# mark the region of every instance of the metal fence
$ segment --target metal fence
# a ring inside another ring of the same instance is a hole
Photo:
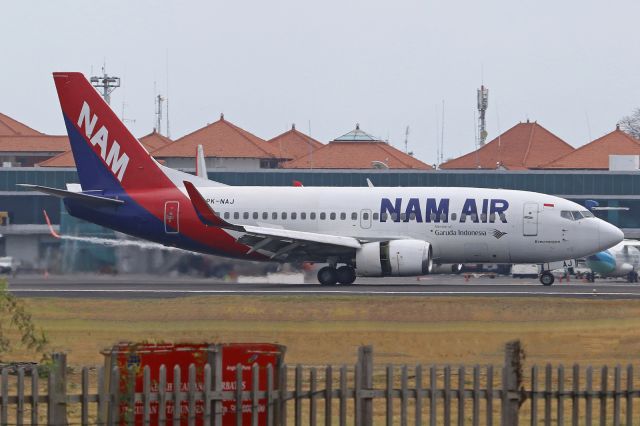
[[[133,368],[123,377],[117,367],[105,374],[105,370],[84,368],[78,373],[67,370],[65,354],[55,354],[46,378],[40,378],[37,367],[3,368],[0,375],[0,425],[45,424],[53,425],[86,424],[259,425],[319,425],[369,425],[373,424],[458,425],[635,425],[640,424],[640,406],[640,389],[632,366],[594,369],[575,366],[566,370],[563,366],[523,369],[519,342],[511,342],[506,345],[504,366],[399,365],[374,366],[371,347],[360,347],[355,366],[283,366],[277,371],[269,365],[262,373],[256,364],[248,371],[235,365],[236,381],[232,383],[221,381],[221,363],[207,364],[201,372],[192,365],[185,372],[174,366],[172,383],[167,382],[167,368],[161,367],[155,382],[148,367],[138,371]],[[265,383],[259,383],[260,377],[266,377]]]

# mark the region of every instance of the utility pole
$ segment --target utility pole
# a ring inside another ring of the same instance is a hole
[[[103,76],[92,76],[90,79],[91,84],[100,91],[102,96],[107,103],[110,104],[110,94],[118,87],[120,87],[120,78],[115,76],[109,76],[106,72],[106,64],[104,64],[102,68]]]

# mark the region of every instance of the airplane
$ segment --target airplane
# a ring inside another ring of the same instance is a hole
[[[430,273],[434,263],[547,263],[570,258],[583,257],[608,248],[623,240],[623,234],[617,227],[595,217],[582,206],[558,197],[526,191],[454,187],[233,187],[166,167],[158,163],[130,132],[82,74],[77,72],[57,72],[53,75],[82,190],[66,190],[35,185],[21,185],[61,198],[70,215],[143,239],[196,252],[260,261],[328,263],[316,274],[321,285],[353,284],[357,277],[418,276]],[[548,269],[540,275],[540,283],[551,285],[555,279]]]
[[[638,282],[638,273],[637,271],[640,267],[640,241],[626,239],[618,244],[608,249],[589,256],[585,259],[587,267],[592,271],[587,277],[590,282],[594,282],[596,273],[601,277],[626,277],[628,282]]]

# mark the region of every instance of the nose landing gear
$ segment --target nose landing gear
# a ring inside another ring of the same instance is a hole
[[[545,286],[550,286],[554,283],[555,279],[554,275],[549,271],[545,271],[540,275],[539,279],[541,283]]]

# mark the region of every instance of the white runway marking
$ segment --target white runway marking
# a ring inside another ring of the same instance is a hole
[[[608,292],[598,291],[594,293],[590,292],[586,289],[582,291],[565,291],[557,292],[535,291],[433,291],[393,290],[371,291],[343,290],[230,290],[196,290],[188,289],[182,290],[170,289],[66,289],[19,288],[9,290],[13,293],[114,293],[155,294],[268,294],[325,294],[348,295],[425,295],[444,296],[448,295],[493,296],[505,295],[512,296],[522,295],[527,296],[590,296],[594,297],[601,296],[636,297],[640,298],[640,293],[626,292]]]

